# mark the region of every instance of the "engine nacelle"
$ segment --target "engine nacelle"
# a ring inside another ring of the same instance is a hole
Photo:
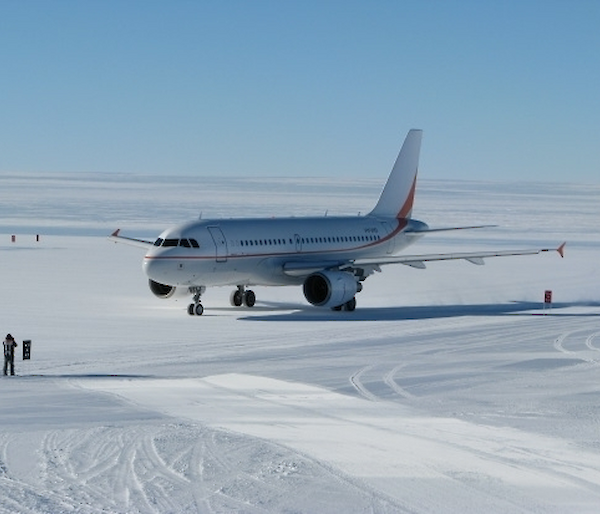
[[[149,279],[149,286],[152,293],[156,296],[162,299],[166,299],[170,298],[174,295],[176,291],[176,287],[162,284],[151,279]]]
[[[359,284],[353,275],[347,272],[337,271],[323,271],[310,275],[305,281],[303,287],[304,296],[310,304],[320,307],[326,307],[331,308],[340,306],[352,299],[359,290]]]

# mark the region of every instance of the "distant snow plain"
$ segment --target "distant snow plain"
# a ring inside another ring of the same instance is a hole
[[[110,243],[105,237],[117,227],[125,234],[153,238],[169,225],[201,216],[205,218],[367,213],[374,204],[385,178],[356,180],[320,179],[231,179],[95,174],[0,174],[0,330],[32,341],[32,360],[23,361],[18,347],[17,375],[0,381],[0,512],[47,513],[314,512],[597,512],[600,508],[600,186],[570,184],[488,183],[420,180],[413,215],[434,227],[473,224],[497,224],[498,228],[432,235],[407,250],[410,254],[555,246],[567,240],[565,259],[555,254],[487,260],[484,267],[462,262],[431,263],[425,271],[395,264],[368,279],[353,313],[318,310],[305,303],[300,288],[255,288],[258,303],[252,310],[229,307],[229,288],[209,289],[203,297],[205,315],[191,318],[186,312],[187,300],[161,301],[151,295],[141,268],[143,250]],[[553,290],[553,309],[543,316],[544,290]]]

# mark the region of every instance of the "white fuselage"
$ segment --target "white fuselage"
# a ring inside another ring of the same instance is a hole
[[[288,285],[301,284],[306,273],[294,273],[294,263],[301,265],[303,270],[313,262],[317,270],[360,258],[373,258],[389,256],[401,251],[420,237],[414,230],[428,227],[424,223],[414,220],[401,220],[393,218],[378,218],[370,216],[345,217],[207,220],[191,222],[171,228],[163,232],[144,257],[143,268],[149,278],[159,283],[174,286],[275,285]]]
[[[200,300],[206,287],[234,285],[238,288],[231,295],[232,306],[255,306],[256,294],[245,286],[263,285],[270,286],[302,285],[305,298],[313,306],[353,312],[356,306],[355,295],[363,289],[362,282],[384,264],[402,264],[423,269],[426,262],[464,259],[474,264],[483,264],[483,258],[493,257],[538,254],[551,248],[419,255],[396,255],[427,233],[482,227],[478,226],[430,229],[426,224],[411,218],[416,187],[422,131],[413,129],[407,135],[394,165],[375,206],[367,216],[206,220],[196,221],[173,227],[163,232],[155,242],[123,236],[118,229],[110,236],[111,240],[147,248],[142,267],[149,278],[149,288],[155,296],[166,299],[177,293],[193,294],[193,302],[187,306],[189,315],[201,315],[204,310]],[[562,257],[565,243],[555,248]]]

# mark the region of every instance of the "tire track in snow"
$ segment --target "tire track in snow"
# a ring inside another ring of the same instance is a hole
[[[556,350],[567,355],[574,355],[574,352],[569,350],[565,349],[563,345],[564,341],[572,332],[568,332],[562,334],[555,340],[553,345]]]
[[[11,472],[7,457],[10,440],[7,434],[0,434],[0,513],[13,514],[17,512],[21,514],[35,514],[51,512],[71,512],[75,511],[81,514],[96,514],[107,510],[84,504],[77,505],[77,508],[63,497],[62,493],[42,487],[38,487],[33,483],[28,483],[14,476]]]
[[[402,397],[408,399],[412,399],[416,397],[397,384],[394,378],[399,370],[405,367],[405,363],[396,366],[383,377],[384,382],[395,392]]]
[[[349,380],[354,389],[363,397],[371,401],[376,401],[383,400],[384,398],[373,393],[367,389],[363,382],[363,376],[364,374],[372,371],[377,365],[369,365],[352,374],[349,378]],[[389,371],[385,373],[380,377],[380,381],[382,382],[397,395],[406,399],[413,399],[415,396],[399,385],[395,380],[395,375],[407,365],[403,363],[394,367]]]
[[[361,369],[349,377],[350,383],[357,392],[362,396],[367,399],[371,401],[378,401],[379,397],[371,393],[364,385],[361,378],[364,373],[370,371],[375,365],[370,365]]]
[[[597,332],[590,335],[586,338],[586,346],[591,350],[600,352],[600,348],[599,348],[593,344],[593,340],[596,338],[600,337],[600,332]]]
[[[565,342],[571,338],[575,339],[579,345],[581,339],[579,337],[575,338],[574,336],[586,332],[582,330],[573,330],[575,331],[564,332],[554,341],[553,346],[557,351],[571,357],[575,357],[580,360],[592,365],[598,365],[600,364],[599,360],[586,354],[588,350],[581,350],[579,351],[571,350],[565,347]],[[592,345],[593,339],[599,336],[600,332],[596,332],[587,336],[585,340],[585,345],[588,349],[596,352],[600,352],[600,349]]]
[[[352,497],[352,505],[361,505],[360,511],[398,512],[397,504],[391,503],[360,482],[352,480],[332,468],[326,467],[306,456],[279,445],[229,432],[183,423],[169,423],[52,430],[40,435],[38,447],[32,449],[39,457],[39,468],[31,483],[25,483],[10,475],[10,464],[5,457],[14,439],[0,433],[0,514],[18,512],[22,513],[73,512],[80,514],[114,513],[195,512],[246,512],[250,514],[302,510],[306,488],[317,491],[311,501],[325,512],[336,512],[336,506]]]
[[[107,428],[50,432],[45,438],[42,448],[43,462],[43,479],[47,489],[53,489],[60,495],[70,499],[72,505],[84,504],[101,506],[100,511],[131,512],[173,512],[186,511],[193,502],[185,493],[190,487],[190,482],[166,464],[157,451],[153,440],[161,435],[163,427]]]
[[[211,490],[206,484],[206,478],[204,473],[204,469],[206,465],[206,444],[204,440],[200,440],[199,442],[191,447],[186,455],[186,459],[189,463],[188,473],[191,487],[191,492],[194,498],[195,505],[199,511],[208,513],[213,512],[210,499],[214,494],[214,490]]]
[[[214,491],[213,496],[219,496],[219,502],[229,510],[242,511],[250,513],[257,513],[264,514],[265,509],[249,504],[246,498],[242,497],[238,498],[239,494],[237,489],[234,484],[239,480],[246,481],[251,484],[256,482],[260,486],[269,489],[273,489],[269,493],[273,494],[274,488],[255,475],[247,472],[240,468],[239,462],[234,458],[230,458],[229,451],[224,451],[217,443],[217,438],[222,437],[228,437],[228,434],[221,434],[213,433],[205,442],[205,466],[215,468],[221,477],[218,481],[221,485]],[[251,446],[251,442],[245,442],[236,447],[235,453],[241,449],[248,448]]]
[[[174,491],[187,487],[188,483],[166,466],[164,462],[157,454],[152,441],[155,434],[145,432],[141,434],[126,432],[121,436],[121,448],[115,466],[118,478],[114,484],[115,497],[121,499],[121,503],[128,505],[144,505],[148,512],[167,512],[176,510],[178,506],[177,501],[165,493],[165,486]]]

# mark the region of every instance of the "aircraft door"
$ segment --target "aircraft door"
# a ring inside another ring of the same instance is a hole
[[[301,252],[302,248],[302,242],[301,238],[299,234],[295,234],[294,237],[296,252]]]
[[[227,262],[228,252],[227,241],[220,227],[214,226],[207,227],[207,228],[214,242],[216,249],[216,262]]]

